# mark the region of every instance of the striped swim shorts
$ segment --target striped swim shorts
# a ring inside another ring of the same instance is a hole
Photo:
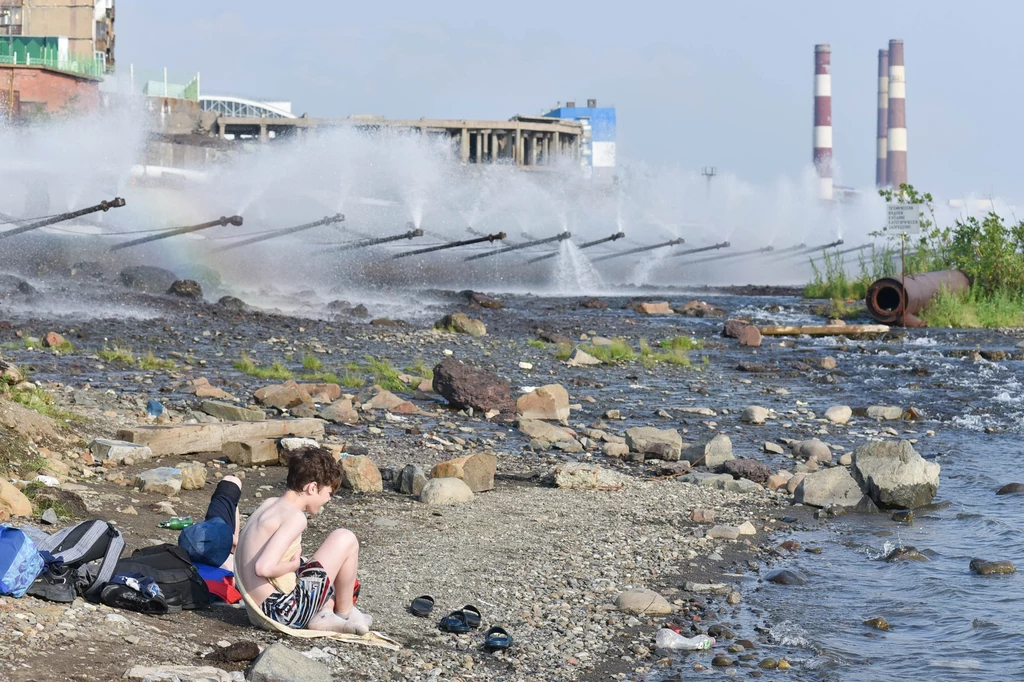
[[[261,606],[263,613],[273,620],[289,627],[300,629],[305,627],[316,613],[320,611],[326,602],[334,597],[334,587],[322,565],[317,561],[309,561],[298,568],[296,586],[291,592],[286,594],[277,590],[265,599]]]

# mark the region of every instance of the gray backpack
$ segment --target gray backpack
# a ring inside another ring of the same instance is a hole
[[[53,601],[70,602],[79,594],[91,601],[98,601],[101,590],[114,574],[115,567],[125,546],[121,532],[114,525],[102,520],[89,520],[76,524],[50,535],[36,528],[27,526],[21,528],[35,543],[46,561],[46,568],[29,589],[28,594]]]

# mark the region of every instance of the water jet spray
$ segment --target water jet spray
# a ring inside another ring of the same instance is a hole
[[[99,204],[73,212],[63,213],[25,225],[2,232],[0,232],[0,239],[6,238],[27,232],[60,222],[73,219],[81,216],[100,211],[106,212],[111,208],[123,207],[126,203],[124,198],[116,197],[109,201],[104,200]]]
[[[683,263],[685,265],[698,264],[721,260],[741,257],[758,254],[769,253],[776,251],[773,246],[767,246],[761,248],[709,257]]]
[[[241,226],[243,223],[243,217],[236,215],[229,217],[221,216],[219,219],[195,225],[169,229],[169,230],[145,237],[121,243],[110,247],[111,252],[147,243],[218,226],[228,226],[226,225]]]
[[[597,262],[611,259],[633,254],[654,250],[665,247],[679,245],[685,243],[684,238],[679,238],[657,244],[647,246],[639,247],[632,249],[599,257],[592,260],[592,262]]]
[[[581,244],[578,248],[581,250],[601,244],[614,241],[625,237],[625,233],[620,231],[608,237]],[[559,252],[553,252],[528,260],[527,263],[534,263],[556,257]]]
[[[220,252],[244,246],[295,233],[319,226],[328,225],[344,221],[346,217],[342,214],[338,213],[333,216],[327,216],[320,220],[297,226],[275,230],[238,242],[217,248],[213,252]]]
[[[533,246],[565,240],[571,238],[571,233],[566,231],[559,234],[553,237],[531,241],[523,243],[468,257],[463,260],[469,261],[488,257]]]

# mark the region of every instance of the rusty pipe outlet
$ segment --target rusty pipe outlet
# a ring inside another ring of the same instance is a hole
[[[868,289],[865,301],[868,312],[878,322],[891,325],[902,325],[905,311],[907,326],[924,326],[924,322],[915,316],[944,288],[953,293],[966,292],[970,285],[969,280],[960,270],[946,270],[906,276],[904,285],[899,277],[888,277],[877,280]]]

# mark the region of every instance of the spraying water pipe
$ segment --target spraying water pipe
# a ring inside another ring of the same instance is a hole
[[[0,233],[0,239],[7,238],[60,222],[73,219],[81,216],[100,211],[106,212],[111,208],[123,207],[126,203],[124,198],[116,197],[109,201],[104,200],[99,204],[72,212],[60,214],[25,225],[4,231]]]
[[[125,242],[112,246],[109,250],[112,252],[131,247],[180,235],[194,232],[213,227],[231,225],[240,227],[243,223],[243,217],[236,215],[229,217],[223,216],[215,220],[195,225],[169,229],[169,230],[145,237]]]
[[[425,235],[423,229],[414,229],[402,234],[392,236],[376,238],[369,238],[363,239],[326,250],[321,253],[330,253],[347,251],[406,239],[411,239]]]
[[[726,241],[714,245],[684,250],[670,254],[669,257],[679,257],[723,248],[727,248],[731,246],[730,242]]]
[[[571,238],[571,232],[565,231],[553,237],[526,242],[479,254],[465,258],[464,261],[469,261],[488,257],[533,246],[565,240]]]
[[[241,247],[310,229],[315,227],[337,223],[345,220],[345,215],[338,213],[333,216],[327,216],[320,220],[298,226],[274,230],[245,240],[220,247],[214,250],[214,252],[220,252]]]
[[[454,248],[486,242],[491,243],[505,239],[507,235],[503,232],[484,236],[472,239],[446,243],[439,245],[394,255],[392,258],[397,259],[439,251]]]
[[[625,233],[620,231],[608,237],[581,244],[578,248],[582,250],[601,244],[611,242],[625,237]],[[556,257],[559,252],[553,252],[548,254],[547,254],[528,260],[527,263],[534,263]]]
[[[686,242],[682,237],[668,241],[648,246],[639,247],[616,253],[610,254],[593,259],[592,263],[611,259],[642,252],[650,251],[665,247],[679,245]]]
[[[762,247],[762,248],[714,256],[686,262],[682,265],[700,264],[704,263],[759,254],[770,253],[775,251],[774,247],[770,246]]]

